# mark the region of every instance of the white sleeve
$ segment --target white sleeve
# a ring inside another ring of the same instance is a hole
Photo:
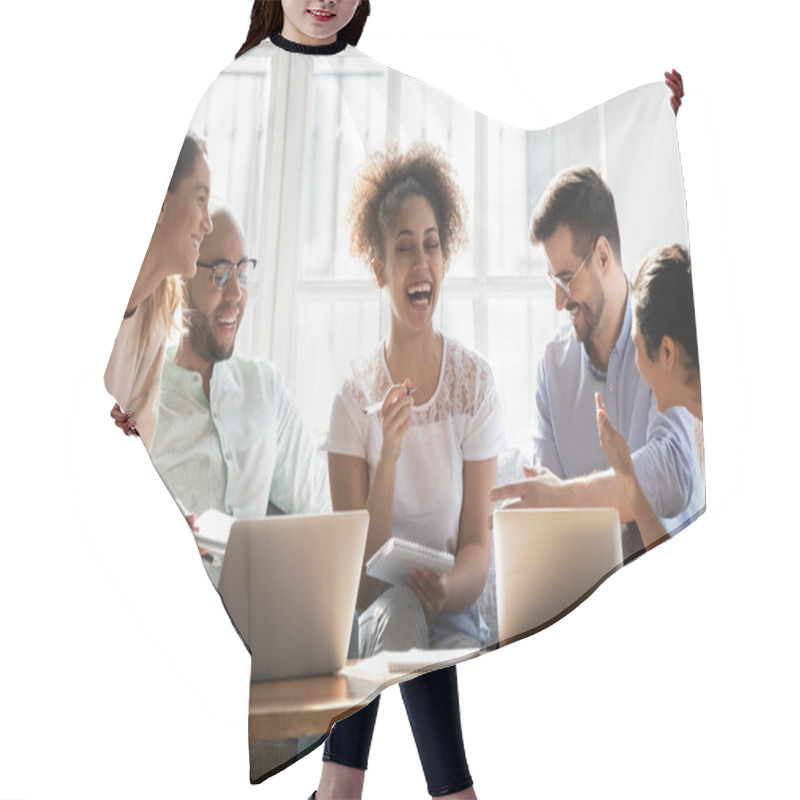
[[[462,443],[462,453],[465,461],[474,461],[485,460],[499,455],[505,448],[505,440],[500,403],[496,390],[492,373],[488,364],[480,358],[476,372],[475,403],[474,413],[467,427],[465,438]]]
[[[328,433],[323,448],[326,452],[359,457],[367,460],[367,448],[369,421],[350,387],[346,383],[335,397],[332,408]]]

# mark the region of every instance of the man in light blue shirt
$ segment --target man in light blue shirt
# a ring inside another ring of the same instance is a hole
[[[548,275],[555,288],[556,307],[569,313],[571,325],[549,342],[538,368],[536,399],[537,418],[534,439],[534,466],[526,471],[527,480],[494,489],[492,500],[518,498],[517,507],[573,507],[614,506],[624,523],[634,518],[621,483],[602,452],[596,428],[595,393],[603,395],[611,422],[625,437],[631,450],[637,478],[668,533],[674,535],[704,510],[705,499],[691,415],[684,409],[672,409],[661,415],[651,391],[635,366],[635,347],[631,338],[632,315],[628,280],[622,268],[619,231],[613,197],[605,182],[588,166],[565,170],[553,179],[534,210],[531,225],[531,242],[544,247]],[[642,551],[642,540],[631,525],[623,540],[625,558]]]
[[[249,283],[254,275],[255,261],[246,257],[243,231],[231,212],[223,206],[212,214],[215,230],[205,238],[200,248],[197,273],[186,286],[186,328],[178,346],[168,351],[163,370],[159,417],[151,453],[155,466],[172,494],[189,512],[199,515],[212,508],[242,520],[264,517],[270,504],[287,513],[316,513],[330,510],[326,464],[277,372],[267,361],[242,358],[233,354],[235,338],[245,310]]]

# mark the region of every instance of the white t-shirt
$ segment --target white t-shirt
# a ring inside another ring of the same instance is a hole
[[[413,406],[412,426],[405,435],[396,471],[392,535],[456,553],[463,494],[463,462],[485,460],[496,456],[504,449],[504,437],[499,403],[491,370],[486,360],[449,337],[443,337],[443,356],[437,388],[428,403]],[[383,399],[393,381],[386,363],[384,343],[381,343],[371,357],[354,362],[352,374],[335,398],[325,448],[328,452],[359,457],[367,460],[370,486],[382,447],[382,430],[379,414],[365,415],[364,408]]]

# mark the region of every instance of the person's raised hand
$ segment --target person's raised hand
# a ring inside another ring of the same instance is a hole
[[[610,466],[620,475],[627,478],[635,476],[630,450],[624,438],[608,419],[607,411],[600,394],[596,392],[595,396],[596,404],[596,416],[598,433],[601,446],[609,461]]]
[[[674,68],[671,72],[665,72],[665,83],[672,92],[672,96],[670,102],[676,117],[684,95],[683,78]]]

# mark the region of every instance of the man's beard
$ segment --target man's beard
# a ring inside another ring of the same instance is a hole
[[[589,304],[584,303],[576,304],[571,303],[565,308],[569,312],[576,306],[580,308],[581,314],[579,321],[581,324],[579,329],[573,322],[573,335],[577,341],[586,344],[591,343],[592,337],[596,329],[604,303],[601,303],[600,309],[592,309]]]
[[[576,306],[580,308],[580,317],[579,322],[583,322],[581,331],[573,323],[573,333],[577,341],[584,344],[591,350],[592,340],[600,321],[605,305],[606,299],[601,287],[595,283],[592,287],[592,292],[586,303],[568,303],[566,309],[568,313]]]
[[[189,338],[190,345],[195,354],[209,363],[215,363],[231,358],[235,341],[229,346],[221,345],[214,336],[212,329],[211,316],[203,313],[194,308],[191,301],[191,296],[189,293],[185,316],[185,323]]]

